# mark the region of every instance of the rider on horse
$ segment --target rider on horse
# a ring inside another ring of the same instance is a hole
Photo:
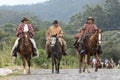
[[[57,35],[58,38],[62,46],[63,50],[63,55],[67,55],[66,50],[67,49],[66,46],[66,42],[63,38],[63,33],[62,29],[59,25],[57,20],[56,19],[53,23],[53,24],[48,30],[46,33],[46,41],[47,39],[46,44],[47,58],[50,58],[51,55],[49,51],[50,39],[52,35]]]
[[[99,30],[95,24],[94,23],[94,18],[92,17],[88,17],[86,24],[84,24],[84,25],[80,32],[79,40],[76,41],[78,42],[75,42],[74,46],[77,47],[77,45],[80,41],[80,48],[81,46],[80,54],[82,54],[86,52],[83,40],[84,40],[85,36],[89,34],[93,34],[96,30]],[[100,46],[99,48],[101,48]]]
[[[33,53],[32,56],[35,57],[39,54],[38,53],[37,49],[36,44],[33,38],[34,34],[34,32],[33,28],[31,24],[28,24],[28,20],[29,21],[27,18],[23,18],[23,20],[21,20],[20,26],[19,24],[16,34],[17,38],[18,36],[17,40],[16,40],[11,52],[13,57],[17,57],[17,52],[19,52],[19,50],[20,40],[23,35],[23,32],[28,32],[29,33],[29,37],[31,38],[29,38],[32,44]]]

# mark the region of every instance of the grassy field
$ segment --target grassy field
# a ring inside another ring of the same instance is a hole
[[[39,50],[39,55],[41,55],[37,58],[33,58],[31,61],[32,65],[32,67],[37,68],[51,68],[51,59],[47,60],[46,57],[46,52],[44,50],[40,49]],[[2,51],[0,53],[0,67],[2,68],[3,67],[14,66],[18,65],[16,66],[21,66],[21,62],[22,62],[20,57],[18,56],[16,61],[16,65],[12,63],[12,59],[11,55],[10,51],[11,53],[10,49]],[[78,57],[69,55],[64,57],[63,55],[61,62],[61,68],[76,68],[77,66],[77,58]]]

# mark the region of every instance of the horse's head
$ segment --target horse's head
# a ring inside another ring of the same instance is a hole
[[[23,32],[22,35],[21,42],[26,45],[29,45],[30,44],[29,40],[29,36],[30,37],[28,32]]]
[[[27,32],[23,32],[23,37],[24,39],[29,38],[29,33]]]
[[[52,35],[50,39],[50,46],[55,46],[55,44],[56,44],[58,39],[57,36],[58,35]]]
[[[101,31],[102,30],[98,29],[96,30],[95,31],[95,32],[92,36],[92,37],[97,43],[101,43],[102,36],[101,35]]]

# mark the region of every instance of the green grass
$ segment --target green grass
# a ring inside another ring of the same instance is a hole
[[[39,55],[41,55],[37,58],[33,58],[31,61],[32,65],[32,67],[37,68],[46,68],[44,69],[48,68],[51,68],[51,62],[52,64],[51,59],[47,60],[46,58],[46,54],[45,50],[39,49]],[[12,58],[10,52],[11,52],[10,49],[6,49],[8,50],[2,51],[0,53],[0,67],[15,66],[12,62]],[[61,68],[76,68],[77,66],[77,58],[78,57],[69,55],[64,57],[63,55],[61,62],[61,66],[60,64]],[[16,65],[21,66],[21,64],[22,62],[20,57],[18,57],[16,61]]]
[[[10,66],[14,65],[12,63],[12,58],[10,54],[10,50],[6,50],[1,52],[0,53],[0,67]]]

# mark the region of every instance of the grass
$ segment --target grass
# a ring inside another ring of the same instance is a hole
[[[10,54],[10,50],[5,50],[1,52],[0,53],[0,67],[11,66],[13,66],[12,62],[12,58]]]
[[[17,66],[21,66],[22,61],[21,60],[19,56],[16,61],[16,65],[15,65],[12,63],[12,58],[10,52],[12,51],[9,49],[5,50],[0,52],[0,67],[3,68],[9,66],[14,66],[19,65]],[[32,67],[37,68],[46,68],[44,69],[48,68],[51,68],[51,62],[52,64],[51,59],[47,60],[46,57],[46,52],[44,50],[40,49],[39,50],[39,54],[40,56],[38,58],[34,59],[34,57],[31,61],[32,65]],[[77,58],[78,57],[69,55],[64,57],[63,55],[61,62],[61,66],[60,64],[61,68],[76,68],[78,63],[77,62]]]

